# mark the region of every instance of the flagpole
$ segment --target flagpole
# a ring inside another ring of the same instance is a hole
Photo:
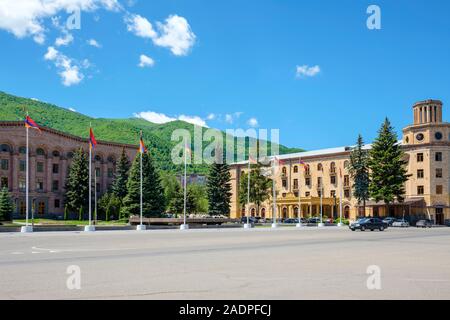
[[[140,225],[143,226],[143,153],[141,150],[140,155]]]
[[[248,160],[248,177],[247,188],[248,186],[247,193],[247,209],[246,214],[247,218],[247,222],[244,226],[245,229],[249,229],[251,228],[249,214],[250,216],[250,180],[251,166],[250,155],[250,151],[249,149]]]
[[[342,171],[340,171],[340,222],[338,224],[339,227],[343,226],[342,219],[343,206],[342,199],[342,193],[343,195],[342,189],[343,191]]]
[[[276,158],[274,158],[273,163],[273,169],[272,167],[273,173],[273,219],[272,228],[276,228],[278,227],[277,220],[277,211],[276,192],[276,179],[275,164]]]
[[[89,181],[88,185],[89,193],[89,207],[88,205],[89,211],[89,225],[85,227],[84,231],[87,232],[91,232],[95,231],[95,226],[92,225],[92,147],[93,147],[91,139],[91,130],[92,126],[90,123],[89,142]]]
[[[137,227],[136,231],[145,231],[146,227],[143,223],[143,155],[146,150],[143,142],[142,133],[142,129],[140,132],[140,141],[139,145],[140,159],[140,223]]]
[[[95,168],[94,181],[94,225],[96,225],[97,221],[97,177],[96,170]]]
[[[318,227],[323,227],[325,226],[323,222],[323,194],[324,190],[323,185],[323,166],[322,168],[322,177],[320,186],[319,186],[321,191],[320,192],[320,224],[319,222]]]
[[[33,226],[29,226],[29,127],[26,123],[25,125],[26,129],[26,200],[25,198],[26,204],[26,222],[25,226],[21,228],[21,232],[24,233],[29,233],[33,232]],[[28,111],[27,113],[27,119],[28,117]]]
[[[180,226],[180,230],[185,230],[189,229],[189,227],[187,223],[186,213],[187,209],[187,160],[188,146],[186,141],[185,145],[184,156],[184,181],[183,185],[184,189],[184,193],[183,216],[183,224]]]
[[[299,167],[299,172],[298,189],[298,222],[296,226],[299,228],[302,227],[301,218],[301,171]]]

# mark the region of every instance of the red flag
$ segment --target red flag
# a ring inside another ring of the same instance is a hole
[[[89,143],[90,149],[94,149],[96,147],[97,143],[97,142],[94,135],[92,128],[90,128],[90,132]]]
[[[36,129],[40,131],[40,129],[36,122],[28,116],[26,116],[25,121],[25,125],[27,128],[31,128]]]

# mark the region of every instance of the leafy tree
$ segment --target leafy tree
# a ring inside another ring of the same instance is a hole
[[[386,118],[379,132],[379,134],[372,146],[370,153],[369,163],[370,175],[369,192],[371,197],[376,201],[383,201],[386,205],[387,213],[389,213],[389,204],[396,200],[402,203],[404,199],[405,189],[404,185],[410,175],[407,174],[405,155],[398,143],[397,136],[388,119]]]
[[[166,209],[168,210],[170,204],[173,198],[177,197],[177,187],[179,187],[180,183],[177,179],[175,175],[173,173],[165,171],[161,171],[160,175],[161,177],[161,184],[164,190],[164,193]]]
[[[363,211],[365,214],[366,202],[369,198],[369,185],[370,181],[369,176],[369,169],[368,165],[369,159],[369,155],[367,150],[364,150],[364,143],[363,139],[361,135],[359,135],[357,140],[357,144],[350,154],[350,158],[349,171],[354,182],[353,187],[353,194],[358,201],[358,205],[359,204],[363,203]]]
[[[112,192],[106,192],[100,199],[98,204],[99,206],[99,213],[105,217],[105,221],[108,221],[112,219],[116,219],[118,218],[120,214],[121,202],[120,198],[117,196]]]
[[[230,184],[231,177],[229,165],[225,163],[219,163],[222,161],[217,161],[210,166],[210,171],[208,176],[207,187],[207,192],[209,208],[209,215],[224,215],[229,216],[230,212],[230,205],[232,193],[231,192],[231,182]]]
[[[13,211],[13,204],[11,198],[11,197],[7,188],[3,188],[0,192],[0,221],[9,221],[11,218]]]
[[[251,166],[250,183],[250,202],[256,204],[259,213],[259,208],[263,202],[267,200],[271,196],[272,186],[272,180],[262,175],[261,169],[261,165],[257,164],[258,165]],[[239,201],[242,206],[246,206],[248,199],[248,173],[244,173],[241,177],[239,188]]]
[[[188,194],[190,194],[194,203],[194,213],[207,213],[208,211],[208,205],[207,190],[206,186],[199,184],[190,184],[188,187]]]
[[[64,207],[64,219],[65,221],[69,220],[69,211],[67,205]]]
[[[174,213],[178,215],[180,215],[184,213],[184,190],[179,183],[176,185],[175,195],[171,200],[168,206],[168,208],[169,212]],[[195,209],[195,201],[194,197],[188,188],[188,191],[186,195],[186,213],[189,214],[194,213]]]
[[[115,176],[114,181],[111,187],[112,192],[115,196],[121,200],[127,195],[127,185],[130,167],[130,162],[126,154],[125,149],[123,149],[121,156],[117,164]]]
[[[67,206],[69,211],[74,212],[81,212],[80,209],[83,208],[83,209],[87,207],[89,202],[89,184],[89,172],[88,157],[81,147],[75,153],[71,164],[69,169],[68,176],[65,188],[66,190],[65,198],[65,202]]]
[[[158,216],[164,212],[165,206],[164,194],[159,175],[155,169],[152,160],[148,154],[144,153],[142,157],[143,175],[143,214],[146,216]],[[130,170],[129,178],[127,184],[127,195],[123,200],[123,204],[120,211],[122,217],[127,217],[131,215],[140,215],[140,154],[138,154],[135,159]]]

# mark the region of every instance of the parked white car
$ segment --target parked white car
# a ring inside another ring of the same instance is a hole
[[[399,219],[394,222],[393,221],[392,227],[397,227],[406,228],[410,227],[410,225],[408,221]]]

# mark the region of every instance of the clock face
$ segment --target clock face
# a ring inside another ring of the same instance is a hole
[[[435,138],[436,140],[440,140],[444,137],[443,136],[441,132],[436,132],[435,134]]]
[[[416,135],[416,139],[419,141],[422,141],[424,139],[424,135],[421,133],[420,133]]]

